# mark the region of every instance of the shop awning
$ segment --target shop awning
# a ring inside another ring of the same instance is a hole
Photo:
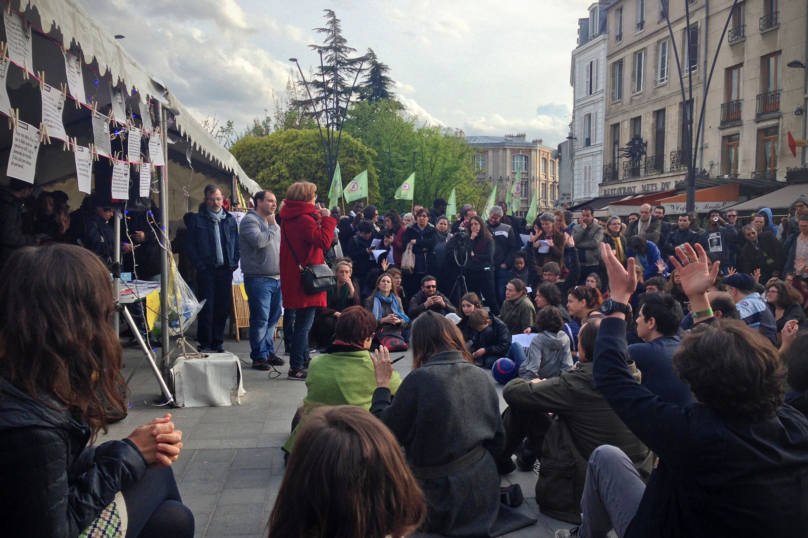
[[[703,213],[717,209],[722,210],[727,207],[737,203],[739,196],[739,184],[732,183],[708,188],[700,189],[696,191],[695,202],[695,211],[698,213]],[[659,200],[658,205],[665,207],[666,213],[670,215],[681,214],[686,212],[686,193],[685,193]]]
[[[789,185],[771,193],[731,206],[734,209],[738,211],[756,211],[762,208],[767,207],[774,210],[788,210],[793,203],[797,196],[808,194],[808,183],[802,183]]]
[[[577,204],[567,209],[573,212],[574,217],[579,217],[582,207],[588,206],[592,207],[594,216],[599,217],[604,216],[608,216],[609,205],[614,202],[631,198],[633,197],[631,196],[620,195],[622,196],[601,197],[595,198],[587,202]]]
[[[652,206],[659,205],[659,200],[669,197],[676,192],[674,189],[665,191],[648,194],[644,194],[638,195],[611,203],[609,207],[609,211],[610,215],[623,216],[627,216],[633,213],[637,213],[642,205],[647,204]]]

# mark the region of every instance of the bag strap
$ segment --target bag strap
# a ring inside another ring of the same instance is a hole
[[[282,221],[281,225],[281,229],[283,233],[287,243],[288,247],[294,258],[301,272],[305,270],[305,269],[300,263],[293,249],[286,233],[284,224]]]

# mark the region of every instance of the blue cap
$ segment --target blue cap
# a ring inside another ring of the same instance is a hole
[[[727,285],[742,291],[754,291],[756,283],[753,277],[744,273],[738,273],[724,278],[723,283]]]

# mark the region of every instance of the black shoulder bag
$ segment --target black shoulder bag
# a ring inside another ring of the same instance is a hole
[[[336,278],[332,270],[325,264],[308,265],[306,268],[302,266],[292,247],[285,230],[285,226],[281,225],[284,236],[291,252],[301,272],[301,281],[306,295],[316,295],[333,289],[336,285]]]

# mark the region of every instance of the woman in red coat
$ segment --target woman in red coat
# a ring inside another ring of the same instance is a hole
[[[316,194],[316,185],[308,182],[298,182],[289,187],[279,213],[281,220],[280,272],[284,311],[284,329],[290,343],[290,368],[288,374],[288,379],[305,381],[307,374],[307,367],[310,360],[308,339],[315,315],[316,307],[327,307],[327,292],[312,295],[305,294],[301,281],[301,269],[295,259],[295,255],[303,267],[324,263],[324,251],[330,248],[337,221],[330,216],[328,209],[315,206]]]

